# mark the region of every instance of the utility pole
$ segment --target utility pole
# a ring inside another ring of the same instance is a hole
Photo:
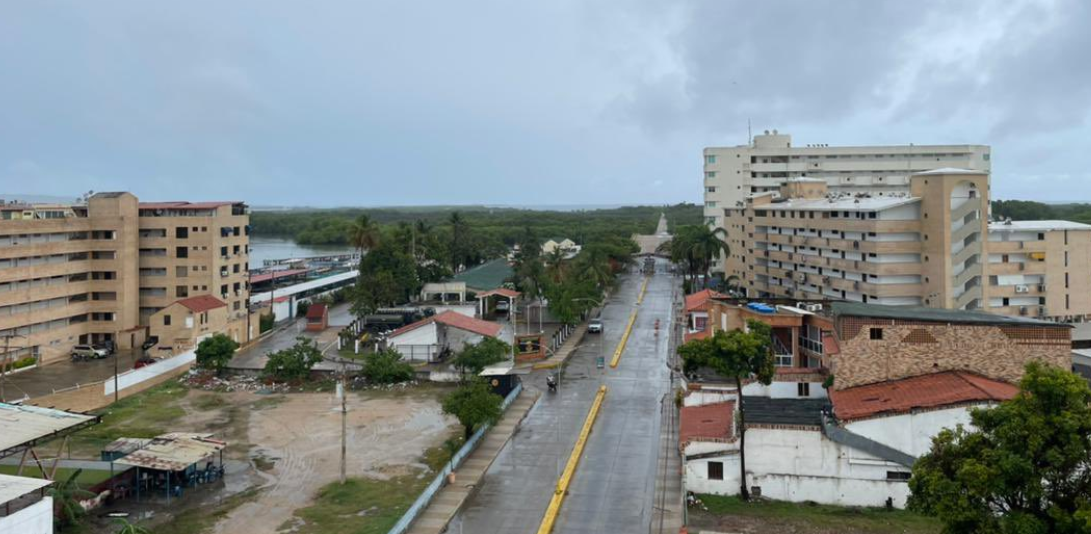
[[[4,346],[3,359],[0,363],[0,402],[6,402],[5,387],[7,368],[7,362],[9,357],[10,343],[11,335],[4,335],[5,342]]]
[[[345,377],[346,373],[343,362],[341,380],[338,386],[338,392],[341,399],[341,437],[340,460],[340,483],[343,485],[346,481],[346,454],[347,432],[347,408],[346,401],[347,393]]]

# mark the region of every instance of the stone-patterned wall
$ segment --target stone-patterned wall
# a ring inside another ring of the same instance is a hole
[[[835,376],[834,389],[838,389],[950,370],[966,370],[991,378],[1015,383],[1022,377],[1025,364],[1034,359],[1067,369],[1070,356],[1070,328],[1006,327],[983,325],[938,324],[924,322],[896,321],[850,317],[842,320],[840,326],[840,353],[832,356],[832,372]],[[882,328],[882,339],[871,340],[870,328]]]

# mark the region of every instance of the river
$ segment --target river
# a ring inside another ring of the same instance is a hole
[[[251,237],[250,242],[250,249],[249,260],[251,269],[256,269],[263,266],[263,261],[267,259],[274,259],[295,258],[333,254],[349,253],[353,252],[352,247],[340,246],[308,245],[300,245],[290,240],[277,238],[265,238]]]

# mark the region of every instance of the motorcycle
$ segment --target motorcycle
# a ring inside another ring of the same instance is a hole
[[[554,393],[557,391],[557,381],[555,375],[551,374],[547,376],[546,382],[549,392]]]

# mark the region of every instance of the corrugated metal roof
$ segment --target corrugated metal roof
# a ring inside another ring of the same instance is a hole
[[[53,481],[36,478],[13,476],[0,474],[0,504],[4,504],[16,500],[23,496],[50,485]]]
[[[501,287],[505,281],[512,276],[513,270],[505,258],[499,258],[474,267],[455,275],[447,281],[465,282],[467,288],[475,291],[484,291]]]
[[[156,437],[143,448],[114,461],[118,464],[165,471],[181,471],[190,466],[210,458],[226,447],[226,442],[219,440],[212,439],[210,434],[169,433]]]
[[[820,427],[822,410],[829,406],[829,400],[822,398],[775,398],[752,396],[743,396],[746,424],[770,424],[808,426]]]
[[[10,449],[95,420],[94,416],[74,413],[41,407],[0,403],[0,451]]]

